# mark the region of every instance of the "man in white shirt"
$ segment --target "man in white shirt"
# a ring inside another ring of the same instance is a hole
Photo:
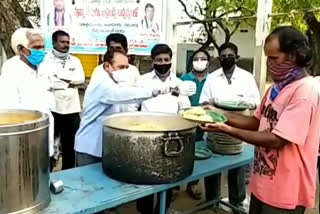
[[[128,53],[128,44],[126,36],[122,34],[118,33],[112,33],[114,34],[109,34],[106,39],[106,44],[108,48],[108,50],[121,50],[125,52],[126,53]],[[133,80],[131,80],[135,83],[140,76],[140,74],[139,70],[135,65],[129,64],[129,65],[128,69],[132,72]]]
[[[219,57],[221,68],[215,71],[208,76],[203,88],[200,98],[200,103],[209,103],[214,104],[221,101],[242,101],[250,104],[254,106],[258,105],[260,101],[260,96],[255,79],[252,74],[238,67],[236,63],[239,59],[237,46],[232,43],[225,43],[219,47]],[[246,196],[245,181],[245,167],[241,167],[228,171],[229,202],[236,207],[241,207]],[[206,200],[208,201],[220,198],[221,173],[216,175],[210,176],[205,178]]]
[[[156,44],[151,51],[151,57],[153,61],[153,71],[150,72],[143,75],[138,79],[137,84],[138,87],[152,88],[156,85],[162,86],[167,85],[171,88],[175,88],[180,85],[183,81],[178,78],[171,70],[171,66],[172,52],[171,48],[165,44]],[[173,92],[169,93],[163,94],[153,98],[143,101],[138,109],[145,112],[152,112],[173,113],[177,114],[181,110],[188,108],[191,106],[188,96],[182,96]]]
[[[79,113],[81,109],[80,99],[78,89],[77,87],[84,83],[85,79],[84,71],[81,63],[79,59],[69,53],[70,45],[70,37],[68,33],[58,30],[52,34],[53,50],[48,53],[39,68],[39,74],[42,78],[46,78],[50,83],[53,92],[52,92],[55,99],[55,108],[51,109],[53,115],[55,120],[55,138],[60,140],[62,152],[62,170],[73,168],[75,166],[74,147],[74,140],[77,129],[78,130],[80,122],[80,117]]]
[[[11,38],[11,47],[17,55],[9,59],[3,64],[0,79],[0,100],[1,98],[0,107],[2,109],[13,109],[36,110],[48,114],[50,123],[49,128],[49,153],[50,157],[53,157],[53,118],[49,110],[54,104],[53,100],[50,99],[51,97],[48,90],[48,83],[37,75],[38,67],[41,62],[42,62],[45,55],[44,46],[44,40],[40,32],[29,28],[18,28],[13,34]],[[50,169],[52,169],[54,160],[55,159],[51,158]]]
[[[171,68],[172,50],[168,45],[164,44],[156,44],[151,51],[151,57],[153,61],[153,66],[154,70],[149,73],[142,75],[138,81],[136,82],[139,87],[151,88],[157,85],[162,86],[168,85],[169,87],[174,88],[180,85],[183,81],[178,78],[171,72]],[[145,112],[153,112],[172,113],[177,114],[180,110],[191,107],[190,101],[188,96],[182,96],[178,94],[173,92],[169,93],[159,95],[159,96],[143,101],[138,109]],[[142,214],[148,214],[153,213],[153,195],[137,200],[137,210]],[[167,210],[170,205],[172,195],[172,191],[168,189],[167,194],[166,206]],[[196,90],[195,82],[188,81],[184,82],[191,82],[194,86],[194,93],[190,94],[190,96],[194,94]],[[155,209],[155,213],[159,213],[159,204],[158,202]],[[169,213],[175,213],[176,211],[170,209]]]
[[[119,86],[118,83],[123,76],[118,77],[118,73],[122,73],[122,71],[128,68],[128,59],[125,52],[121,50],[116,50],[112,51],[108,51],[104,57],[106,61],[95,69],[85,94],[83,106],[84,107],[79,130],[77,130],[75,147],[76,153],[76,165],[81,166],[99,162],[101,161],[102,153],[102,148],[103,120],[109,115],[121,112],[120,105],[118,104],[125,104],[139,102],[142,100],[157,96],[159,93],[167,93],[168,87],[155,87],[151,89],[128,86]]]
[[[108,48],[108,50],[121,50],[125,52],[126,53],[128,53],[128,44],[126,36],[122,34],[118,33],[112,33],[114,34],[109,34],[106,39],[106,44]],[[127,75],[124,82],[120,83],[119,84],[119,85],[134,86],[140,75],[139,69],[134,65],[130,64],[130,62],[129,61],[129,66],[126,70],[126,72],[122,72],[123,75]],[[130,112],[135,111],[134,105],[130,104],[120,104],[121,112]]]

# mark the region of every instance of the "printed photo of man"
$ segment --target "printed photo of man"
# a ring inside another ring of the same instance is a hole
[[[159,27],[158,23],[156,23],[154,19],[155,7],[151,3],[147,3],[145,6],[145,15],[143,19],[141,21],[141,28],[146,30],[150,30],[151,32],[155,33],[159,32]]]
[[[54,5],[53,11],[48,14],[47,17],[47,25],[50,27],[66,27],[71,25],[72,19],[71,14],[68,12],[66,10],[65,0],[53,0],[53,7]]]

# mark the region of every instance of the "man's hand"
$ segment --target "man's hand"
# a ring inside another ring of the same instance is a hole
[[[200,127],[202,130],[209,132],[216,132],[227,133],[230,128],[230,126],[229,126],[224,123],[208,123],[206,124],[201,124]]]
[[[179,85],[178,86],[179,90],[179,94],[183,96],[191,96],[195,94],[197,88],[195,83],[191,81],[184,81]]]

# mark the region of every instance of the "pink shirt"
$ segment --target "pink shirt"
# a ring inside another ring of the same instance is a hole
[[[273,101],[270,100],[270,89],[265,95],[260,106],[255,113],[255,117],[260,120],[259,131],[269,131],[282,138],[290,142],[280,149],[270,149],[262,147],[256,147],[253,170],[249,189],[258,199],[267,204],[278,208],[289,209],[295,209],[296,206],[313,207],[315,202],[317,167],[317,160],[320,130],[320,98],[316,83],[312,77],[307,77],[287,85]]]

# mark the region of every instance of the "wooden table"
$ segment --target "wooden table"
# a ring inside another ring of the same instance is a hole
[[[64,191],[58,195],[51,194],[51,202],[48,208],[47,208],[40,213],[49,214],[80,214],[93,213],[115,207],[135,200],[148,195],[161,192],[160,203],[160,214],[165,214],[165,206],[166,190],[199,179],[245,165],[250,164],[253,160],[253,147],[249,145],[245,145],[242,153],[238,155],[227,156],[214,154],[210,159],[204,160],[197,160],[195,163],[193,174],[185,179],[176,183],[159,185],[136,185],[119,182],[108,177],[103,173],[101,163],[94,164],[90,165],[57,172],[51,174],[51,180],[55,180],[59,179],[63,180],[65,187]]]

